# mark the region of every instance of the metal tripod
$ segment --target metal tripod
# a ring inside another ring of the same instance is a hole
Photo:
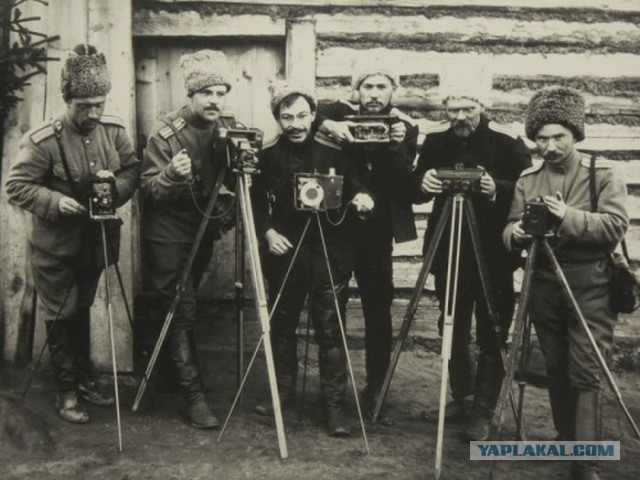
[[[265,305],[261,319],[266,316],[267,328],[263,328],[263,333],[255,349],[234,400],[221,430],[218,440],[222,438],[232,414],[239,399],[257,354],[259,348],[261,343],[269,341],[269,347],[270,345],[268,325],[274,312],[280,300],[289,276],[308,231],[311,221],[315,218],[319,232],[333,296],[334,306],[338,319],[343,345],[346,356],[348,369],[353,390],[365,448],[367,454],[371,453],[370,452],[361,409],[359,401],[351,362],[347,345],[344,323],[340,310],[338,300],[323,229],[318,211],[314,211],[309,217],[299,240],[296,246],[290,263],[271,310],[271,314],[267,316],[266,299],[261,300]],[[276,421],[278,421],[278,414],[281,422],[282,420],[280,409],[275,409],[274,403],[274,411],[276,415]],[[248,188],[247,190],[246,198],[248,198]],[[255,275],[256,270],[252,269]],[[255,230],[253,230],[254,234],[255,239]]]
[[[507,362],[507,367],[498,402],[497,414],[499,419],[498,424],[498,435],[500,435],[503,424],[506,399],[512,393],[514,371],[519,349],[522,351],[520,358],[521,372],[526,363],[526,354],[531,326],[528,316],[532,295],[532,282],[539,251],[542,248],[550,262],[574,314],[583,329],[596,356],[598,364],[616,398],[618,404],[627,419],[637,438],[640,438],[640,431],[623,400],[620,391],[592,334],[552,248],[544,236],[536,236],[532,238],[528,252],[523,281],[520,300],[516,316],[512,341],[512,347]],[[517,438],[520,439],[520,434],[522,418],[525,382],[521,380],[519,384],[518,415],[516,416]]]
[[[500,350],[500,357],[504,368],[507,357],[502,340],[502,330],[499,323],[483,252],[481,246],[477,221],[471,200],[466,193],[457,192],[449,194],[435,228],[434,235],[429,244],[406,312],[383,384],[374,409],[372,420],[377,420],[411,324],[415,316],[424,287],[447,223],[450,223],[450,230],[445,298],[445,304],[441,356],[442,362],[438,425],[434,474],[436,479],[440,478],[441,469],[448,376],[448,368],[451,352],[457,295],[461,241],[463,232],[463,221],[466,217],[468,229],[472,242],[474,254],[489,316],[493,321],[492,329],[495,333]],[[516,404],[512,394],[511,403],[515,414]]]

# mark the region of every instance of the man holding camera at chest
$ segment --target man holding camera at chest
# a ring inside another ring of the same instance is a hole
[[[168,310],[176,293],[176,286],[181,276],[218,176],[226,164],[226,140],[220,137],[220,127],[234,127],[235,120],[222,114],[231,85],[231,72],[225,56],[221,51],[202,50],[181,56],[180,63],[188,98],[187,105],[163,117],[150,134],[143,162],[141,187],[144,194],[142,232],[151,282],[162,300],[163,311]],[[182,393],[187,405],[187,415],[191,425],[197,428],[216,428],[219,422],[207,404],[197,355],[194,331],[196,320],[196,292],[201,278],[211,259],[214,239],[219,238],[220,218],[226,213],[225,200],[231,195],[223,184],[216,208],[201,242],[181,299],[174,314],[166,349],[161,355],[158,374],[168,376],[168,370],[174,370]]]
[[[517,183],[507,225],[503,234],[505,245],[511,250],[521,250],[529,244],[532,231],[523,215],[527,202],[536,202],[536,207],[545,209],[550,232],[548,240],[571,288],[572,292],[603,355],[611,348],[616,317],[610,306],[611,270],[610,254],[621,240],[628,225],[625,182],[608,161],[596,158],[594,166],[595,193],[590,190],[590,157],[580,153],[574,145],[584,139],[585,106],[583,97],[574,89],[555,87],[536,91],[528,106],[525,122],[526,135],[536,143],[537,152],[544,160],[523,172]],[[532,285],[530,314],[544,355],[549,382],[548,388],[554,423],[561,441],[600,440],[599,402],[600,376],[596,355],[569,303],[546,255],[538,256]],[[572,479],[598,479],[598,465],[591,460],[573,463]]]
[[[123,123],[119,118],[103,114],[106,99],[111,87],[105,57],[91,45],[81,44],[76,46],[62,68],[61,90],[67,110],[43,125],[27,133],[21,143],[17,160],[10,169],[6,183],[6,192],[10,202],[32,214],[33,227],[30,233],[33,276],[38,298],[38,317],[44,319],[48,335],[48,346],[58,393],[56,407],[60,417],[71,423],[87,423],[89,417],[84,401],[99,405],[113,405],[113,396],[101,391],[91,374],[90,351],[90,309],[104,265],[103,246],[98,222],[90,219],[89,199],[92,192],[100,182],[109,186],[100,197],[110,210],[122,205],[130,199],[138,185],[140,162],[136,157]],[[120,233],[120,221],[104,223],[107,231],[109,263],[117,261]]]
[[[453,402],[447,408],[448,420],[467,420],[465,435],[469,440],[486,440],[490,434],[491,421],[499,393],[503,373],[499,351],[500,344],[505,342],[513,312],[514,300],[512,272],[514,261],[501,243],[501,233],[505,225],[515,183],[521,171],[530,165],[530,155],[522,140],[485,116],[484,107],[488,105],[491,88],[491,76],[462,77],[464,71],[441,76],[440,90],[444,103],[448,122],[437,125],[427,130],[414,175],[419,183],[419,201],[429,201],[435,196],[433,211],[429,216],[424,246],[426,251],[449,193],[443,191],[443,183],[438,174],[438,169],[484,169],[477,193],[468,193],[477,219],[480,240],[487,274],[491,284],[503,337],[498,340],[486,303],[472,243],[468,229],[463,229],[459,263],[459,272],[449,371]],[[438,326],[442,332],[447,273],[449,224],[442,238],[432,266],[441,313]],[[475,370],[470,348],[471,317],[474,312],[476,321],[476,343],[480,349]],[[465,397],[474,394],[471,408]]]
[[[361,299],[365,322],[366,386],[363,392],[363,406],[367,415],[371,415],[389,365],[392,336],[391,307],[394,293],[392,252],[394,240],[399,243],[417,239],[412,206],[412,166],[416,155],[418,128],[409,117],[390,104],[399,83],[398,75],[375,59],[365,58],[355,63],[351,86],[356,103],[341,101],[319,107],[321,130],[335,139],[355,161],[361,180],[375,198],[376,207],[369,219],[357,221],[357,253],[354,271]],[[387,133],[383,142],[376,136],[372,139],[368,127],[377,125]]]
[[[290,408],[294,405],[298,364],[296,330],[306,297],[319,350],[320,386],[328,433],[332,436],[347,436],[349,429],[343,413],[347,383],[346,353],[344,349],[336,304],[344,322],[348,292],[348,284],[354,261],[354,217],[357,212],[364,213],[373,209],[373,200],[358,182],[353,163],[344,154],[339,146],[312,129],[317,105],[313,94],[302,89],[285,85],[275,91],[272,101],[272,111],[282,131],[276,142],[261,152],[259,163],[260,176],[255,177],[252,194],[258,238],[266,243],[262,259],[268,281],[272,311],[271,332],[278,387],[283,408]],[[296,260],[291,264],[295,249],[306,230]],[[258,406],[258,413],[270,413],[269,408]],[[277,305],[272,307],[281,287],[282,294]]]

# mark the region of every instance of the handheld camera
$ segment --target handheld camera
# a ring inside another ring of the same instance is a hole
[[[229,145],[233,146],[233,153],[229,159],[230,164],[229,167],[244,171],[248,173],[257,173],[256,166],[257,161],[254,155],[262,148],[263,140],[263,131],[257,128],[219,128],[219,134],[221,139],[226,139]]]
[[[483,168],[475,167],[477,168],[437,168],[437,178],[442,181],[443,193],[481,193],[481,178],[485,171]]]
[[[537,197],[535,200],[526,202],[522,219],[522,223],[525,233],[535,237],[541,237],[553,230],[555,223],[555,217],[551,214],[547,205],[544,201],[542,197]]]
[[[324,211],[332,209],[339,209],[342,205],[342,201],[344,178],[342,175],[336,175],[335,169],[331,168],[328,174],[312,173],[304,172],[294,173],[294,206],[297,210],[306,211]]]
[[[391,115],[347,115],[344,119],[354,123],[354,125],[349,126],[349,130],[354,138],[354,143],[389,143],[391,140],[390,136],[391,126],[398,118]]]
[[[99,176],[91,181],[91,189],[89,193],[89,215],[92,220],[103,220],[116,219],[116,198],[115,179],[111,176]]]

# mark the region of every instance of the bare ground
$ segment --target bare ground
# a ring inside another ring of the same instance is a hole
[[[421,421],[420,411],[437,407],[440,381],[440,342],[435,327],[436,309],[428,302],[417,314],[391,386],[384,411],[394,422],[392,426],[366,425],[371,455],[366,455],[359,429],[353,396],[350,391],[348,413],[353,426],[353,437],[346,439],[332,439],[325,434],[318,402],[318,369],[315,343],[310,344],[305,400],[301,420],[300,409],[284,417],[290,458],[281,460],[273,421],[253,414],[255,404],[267,397],[267,379],[263,353],[259,355],[245,388],[242,403],[238,405],[222,440],[218,441],[218,432],[196,430],[187,425],[182,401],[178,394],[149,393],[137,414],[129,411],[136,389],[136,375],[120,376],[124,451],[118,454],[114,408],[90,407],[92,423],[75,427],[58,419],[53,410],[54,391],[51,373],[46,365],[39,371],[23,405],[48,422],[56,447],[51,452],[28,443],[17,447],[14,440],[0,434],[0,478],[7,479],[181,479],[382,479],[399,480],[432,478],[437,425]],[[229,303],[203,307],[198,336],[201,362],[205,365],[205,380],[210,388],[208,399],[222,420],[226,415],[236,392],[236,358],[234,313]],[[617,332],[617,347],[611,362],[623,396],[635,419],[640,419],[640,321],[626,316],[620,320]],[[640,441],[634,438],[611,393],[607,389],[604,410],[604,438],[621,441],[621,461],[605,462],[603,478],[633,479],[640,468]],[[461,439],[463,425],[451,423],[446,425],[442,479],[488,479],[489,463],[469,461],[469,445]],[[529,385],[525,392],[525,422],[529,439],[551,440],[554,435],[546,391]],[[495,479],[568,479],[569,462],[499,462],[494,475]],[[358,389],[363,388],[364,368],[362,319],[358,302],[350,302],[348,316],[348,340]],[[0,393],[6,397],[19,397],[29,370],[18,370],[5,366],[1,372]],[[250,310],[245,325],[245,366],[259,337],[259,324]],[[399,300],[394,304],[395,332],[404,314],[407,301]],[[512,439],[514,434],[512,417],[507,411],[503,438]],[[154,315],[147,307],[137,308],[136,321],[144,322]],[[299,348],[301,365],[304,353],[304,317],[301,323]]]

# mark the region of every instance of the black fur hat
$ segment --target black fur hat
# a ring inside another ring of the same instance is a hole
[[[526,110],[525,123],[525,131],[528,138],[534,140],[537,133],[541,127],[547,124],[560,124],[572,131],[577,141],[584,141],[585,103],[583,96],[576,90],[566,87],[549,87],[537,91],[532,97]]]

